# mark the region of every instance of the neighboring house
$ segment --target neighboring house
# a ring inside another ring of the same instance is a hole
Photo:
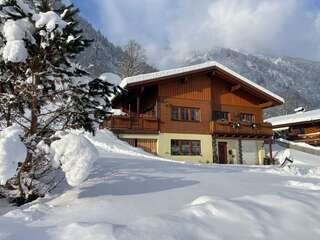
[[[265,120],[265,122],[271,123],[276,137],[281,137],[291,141],[300,142],[304,142],[316,146],[320,146],[320,109],[317,110],[302,112],[281,116],[270,118]]]
[[[104,124],[121,138],[134,146],[140,147],[150,152],[166,158],[178,160],[208,163],[263,164],[265,155],[264,144],[271,142],[272,132],[272,126],[263,122],[263,110],[270,107],[283,104],[284,100],[280,97],[234,72],[220,64],[215,62],[208,62],[202,64],[125,78],[119,85],[126,89],[126,93],[113,100],[113,107],[120,109],[118,116],[114,116]]]

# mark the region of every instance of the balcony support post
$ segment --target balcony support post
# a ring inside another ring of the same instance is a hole
[[[242,140],[240,139],[238,140],[239,152],[239,163],[242,164],[243,164],[243,157],[242,144]]]
[[[215,135],[212,135],[212,146],[213,156],[212,163],[218,163],[218,159],[217,146],[217,139]]]
[[[270,160],[272,163],[273,159],[272,145],[272,139],[270,139],[269,142],[269,152]]]
[[[137,104],[136,102],[137,106],[137,114],[139,117],[140,111],[140,95],[138,95],[137,98]]]

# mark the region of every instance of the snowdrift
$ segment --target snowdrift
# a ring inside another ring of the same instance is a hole
[[[161,159],[132,147],[116,138],[112,133],[106,130],[100,130],[95,137],[81,132],[73,132],[66,135],[58,143],[56,149],[59,159],[66,158],[73,161],[66,160],[67,164],[77,164],[77,160],[86,154],[93,158],[98,157],[87,170],[89,174],[79,182],[77,186],[53,193],[45,198],[16,209],[9,209],[0,201],[0,232],[5,239],[56,239],[80,240],[92,239],[115,240],[168,239],[172,240],[251,239],[320,239],[320,207],[318,203],[320,199],[320,187],[319,172],[303,174],[304,169],[316,169],[320,166],[306,166],[302,164],[286,169],[280,169],[275,166],[229,166],[190,164]],[[318,156],[298,154],[291,152],[292,157],[302,160],[312,159],[315,163]]]

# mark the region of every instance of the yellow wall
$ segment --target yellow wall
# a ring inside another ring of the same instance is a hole
[[[159,156],[170,159],[182,161],[187,161],[207,163],[212,163],[213,159],[212,140],[212,135],[190,134],[185,134],[163,133],[159,134],[119,134],[119,138],[140,139],[157,139],[157,151]],[[201,156],[171,156],[171,139],[192,140],[201,140]],[[219,142],[227,142],[228,159],[228,163],[233,164],[240,164],[239,159],[239,145],[238,140],[230,139],[217,139],[217,146]],[[258,155],[257,164],[263,164],[264,156],[265,158],[264,142],[259,140],[251,140],[256,142],[257,146],[257,151]],[[231,150],[233,154],[229,154],[229,150]]]
[[[158,148],[158,154],[163,157],[176,160],[183,161],[201,162],[204,163],[211,163],[213,158],[212,147],[212,136],[210,135],[188,134],[184,134],[164,133],[160,133],[159,135]],[[191,140],[200,140],[201,142],[201,155],[199,156],[172,156],[171,153],[171,141],[172,139]]]

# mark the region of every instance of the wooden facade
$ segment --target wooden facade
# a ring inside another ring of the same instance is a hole
[[[291,124],[284,124],[276,126],[273,126],[274,129],[288,128],[279,133],[278,135],[291,141],[299,142],[303,142],[312,145],[316,146],[320,146],[320,119],[316,120],[307,122],[302,122]]]
[[[244,163],[242,156],[247,156],[249,162],[262,163],[265,155],[263,146],[264,142],[271,143],[272,131],[272,125],[263,122],[263,110],[283,103],[281,98],[254,84],[235,73],[231,73],[222,68],[212,66],[186,72],[178,70],[166,75],[157,74],[153,76],[148,74],[136,77],[137,81],[133,81],[126,84],[124,93],[113,100],[113,108],[122,109],[123,116],[114,116],[104,125],[123,138],[130,144],[161,156],[179,160],[189,159],[209,163]],[[242,153],[242,149],[248,150],[246,154]],[[270,146],[270,158],[272,153]]]
[[[143,84],[138,86],[128,87],[128,92],[123,96],[114,102],[114,108],[121,108],[128,116],[115,116],[105,125],[117,132],[138,133],[149,133],[154,132],[208,134],[216,134],[227,137],[262,138],[269,138],[272,134],[272,129],[271,125],[263,123],[263,109],[270,106],[269,100],[257,93],[252,94],[248,89],[240,87],[231,81],[226,79],[226,76],[217,73],[213,75],[211,70],[187,75],[182,77],[174,77],[161,81]],[[172,107],[191,108],[199,109],[199,121],[180,121],[172,119]],[[212,118],[215,111],[228,112],[229,114],[227,121],[217,121]],[[240,118],[241,113],[251,114],[253,117],[252,122],[242,122]],[[235,127],[234,123],[238,123],[240,126]]]

